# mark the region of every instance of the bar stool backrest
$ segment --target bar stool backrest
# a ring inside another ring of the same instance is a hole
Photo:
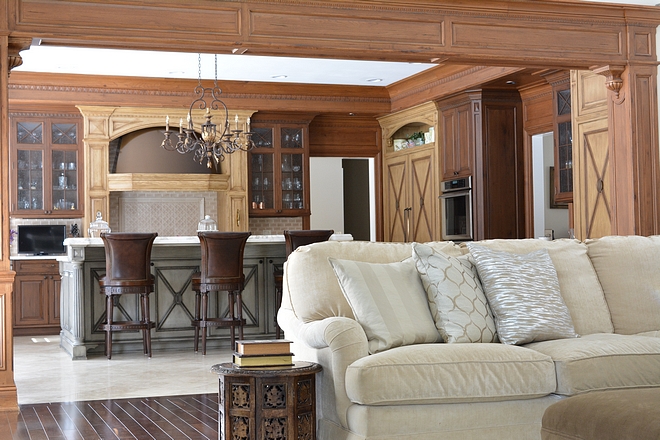
[[[284,230],[287,256],[296,249],[301,246],[326,241],[331,237],[335,230],[294,230],[288,231]]]
[[[248,238],[251,234],[250,232],[233,232],[201,231],[197,233],[200,240],[201,252],[200,283],[212,284],[244,283],[243,264],[243,257],[245,245]]]
[[[100,235],[104,243],[106,258],[106,270],[105,283],[108,284],[113,281],[146,281],[152,278],[150,267],[151,252],[153,243],[158,234],[156,233],[104,233]]]

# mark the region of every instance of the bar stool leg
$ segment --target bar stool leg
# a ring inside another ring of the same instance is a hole
[[[235,292],[236,302],[236,318],[238,319],[239,325],[238,323],[239,335],[239,340],[243,340],[243,329],[242,306],[242,294],[240,290],[239,290]],[[233,341],[232,343],[232,348],[233,346]]]
[[[142,315],[143,319],[143,323],[147,326],[143,331],[143,344],[145,352],[149,358],[152,356],[151,347],[150,322],[149,297],[149,293],[142,294],[142,307],[143,311]]]
[[[107,358],[111,360],[112,350],[112,332],[111,328],[113,321],[114,298],[113,295],[106,295],[106,316],[107,320],[106,337],[106,345],[105,349]]]
[[[279,339],[281,338],[281,334],[282,332],[280,326],[278,325],[277,318],[277,311],[281,304],[282,300],[282,285],[278,283],[279,285],[276,286],[275,291],[275,310],[276,312],[274,317],[274,321],[276,338]]]
[[[203,355],[206,355],[206,344],[207,332],[206,323],[208,311],[208,292],[202,292],[201,316],[200,325],[201,329],[200,329],[202,336],[202,351]]]
[[[196,321],[196,325],[194,327],[194,352],[197,353],[198,351],[198,346],[200,331],[200,324],[201,326],[200,317],[200,305],[201,295],[200,291],[195,291],[195,299],[194,320]]]
[[[235,307],[234,295],[234,291],[228,291],[228,307],[230,323],[230,344],[232,351],[235,346],[235,326],[234,322],[235,318],[234,305]]]

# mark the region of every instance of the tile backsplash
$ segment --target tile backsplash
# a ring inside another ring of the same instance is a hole
[[[213,192],[146,192],[111,192],[110,197],[110,214],[109,225],[112,231],[131,232],[156,232],[161,236],[185,236],[196,235],[198,222],[207,214],[217,221],[217,194]]]
[[[250,218],[249,222],[250,226],[250,230],[253,235],[282,235],[284,230],[302,230],[302,218],[298,217],[259,217],[257,218]]]

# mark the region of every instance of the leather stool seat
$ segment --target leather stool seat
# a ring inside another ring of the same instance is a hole
[[[155,327],[155,323],[150,320],[150,312],[149,295],[154,289],[155,281],[150,269],[151,249],[157,233],[102,233],[101,237],[104,244],[106,259],[106,275],[99,280],[100,292],[106,296],[105,322],[99,325],[99,329],[105,331],[105,353],[109,360],[112,354],[112,333],[118,331],[142,331],[144,353],[151,357],[151,329]],[[139,295],[138,318],[119,321],[114,320],[114,309],[119,308],[122,313],[128,317],[128,311],[119,303],[120,296],[128,294]]]
[[[229,327],[231,348],[235,348],[235,328],[239,330],[239,339],[243,339],[243,327],[246,322],[242,315],[242,300],[241,293],[244,288],[245,277],[243,273],[243,257],[245,244],[251,234],[247,232],[234,232],[200,231],[198,235],[201,248],[201,261],[200,272],[194,274],[192,278],[192,289],[195,293],[195,315],[191,323],[195,330],[194,343],[194,351],[198,351],[200,335],[202,343],[202,353],[206,355],[207,328],[214,327]],[[209,292],[227,291],[228,297],[228,316],[209,317]]]

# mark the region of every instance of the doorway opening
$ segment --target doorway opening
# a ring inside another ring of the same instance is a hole
[[[551,230],[554,238],[569,238],[569,211],[567,205],[555,205],[551,203],[554,190],[551,170],[554,165],[554,143],[553,132],[532,135],[533,182],[534,216],[534,237],[545,237]]]
[[[337,233],[341,232],[351,234],[354,240],[376,241],[375,176],[375,161],[371,158],[313,157],[310,160],[310,192],[311,206],[310,229],[333,229]]]

